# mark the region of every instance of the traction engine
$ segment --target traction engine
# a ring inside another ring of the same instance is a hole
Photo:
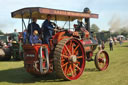
[[[75,12],[60,10],[51,9],[41,8],[27,8],[29,9],[24,9],[24,11],[26,15],[22,16],[23,19],[23,17],[27,18],[29,10],[30,9],[34,16],[35,13],[39,11],[37,14],[40,14],[39,18],[44,19],[44,18],[46,15],[45,14],[51,14],[56,15],[55,18],[56,16],[58,20],[64,20],[67,18],[69,18],[69,20],[73,20],[75,18],[80,18],[78,19],[84,18],[86,24],[84,27],[79,25],[79,26],[75,28],[75,31],[71,31],[62,29],[58,29],[49,41],[50,43],[50,45],[46,44],[37,44],[33,45],[33,46],[29,44],[25,44],[23,45],[24,53],[24,66],[27,72],[35,76],[41,76],[52,73],[53,72],[60,78],[66,80],[75,80],[79,78],[82,74],[85,68],[86,62],[87,61],[91,61],[92,59],[93,53],[97,46],[98,45],[97,40],[91,37],[90,32],[90,23],[89,18],[92,17],[96,17],[96,15],[94,14],[90,14],[90,11],[87,7],[84,11],[84,13],[82,12]],[[106,70],[109,64],[109,57],[107,52],[103,50],[101,50],[96,53],[94,61],[95,61],[96,68],[100,71]],[[17,15],[15,13],[20,13],[22,12],[15,12],[13,17],[22,17],[18,14]],[[44,15],[44,17],[40,17],[43,16]]]

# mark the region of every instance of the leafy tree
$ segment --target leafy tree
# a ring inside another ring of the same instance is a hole
[[[125,35],[123,36],[128,37],[128,32],[127,28],[123,27],[124,28],[119,28],[121,29],[113,33],[110,34],[114,37],[116,37],[118,35]]]
[[[0,35],[4,34],[0,29]]]
[[[119,35],[119,32],[113,32],[115,33],[111,33],[112,38],[113,37],[117,37],[115,36]]]
[[[109,31],[103,30],[100,32],[107,32]]]
[[[125,38],[128,34],[128,31],[124,28],[123,27],[120,31],[120,34],[125,36]]]
[[[92,24],[90,30],[91,28],[91,31],[95,32],[99,32],[99,28],[96,24]]]

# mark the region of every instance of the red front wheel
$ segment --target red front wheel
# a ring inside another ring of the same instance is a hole
[[[83,72],[84,71],[85,63],[85,52],[83,46],[80,42],[79,40],[72,38],[74,39],[64,39],[61,41],[59,43],[56,47],[54,55],[54,64],[55,70],[57,74],[60,78],[62,78],[66,80],[75,80],[79,78]]]
[[[96,68],[100,71],[106,70],[109,64],[109,56],[107,52],[103,50],[102,50],[98,52],[95,57],[95,64]]]

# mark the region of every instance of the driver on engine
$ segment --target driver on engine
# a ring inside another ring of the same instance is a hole
[[[47,18],[43,23],[41,28],[43,33],[44,39],[44,44],[48,44],[49,46],[49,40],[52,36],[54,29],[54,28],[51,21],[50,21],[52,17],[49,13],[47,16]]]

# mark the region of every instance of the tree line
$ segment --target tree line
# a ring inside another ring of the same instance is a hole
[[[122,27],[124,28],[119,28],[119,29],[113,32],[109,31],[111,32],[111,36],[114,37],[116,37],[118,35],[122,35],[128,38],[128,28],[126,27]],[[96,24],[92,24],[90,30],[91,28],[91,31],[96,33],[99,32],[99,28],[100,29]],[[102,30],[101,32],[106,32],[106,30]]]
[[[3,33],[0,29],[0,35],[3,35],[4,33],[4,31]]]
[[[122,28],[120,28],[120,29],[116,31],[111,33],[112,36],[122,35],[128,38],[128,28],[124,27]]]

